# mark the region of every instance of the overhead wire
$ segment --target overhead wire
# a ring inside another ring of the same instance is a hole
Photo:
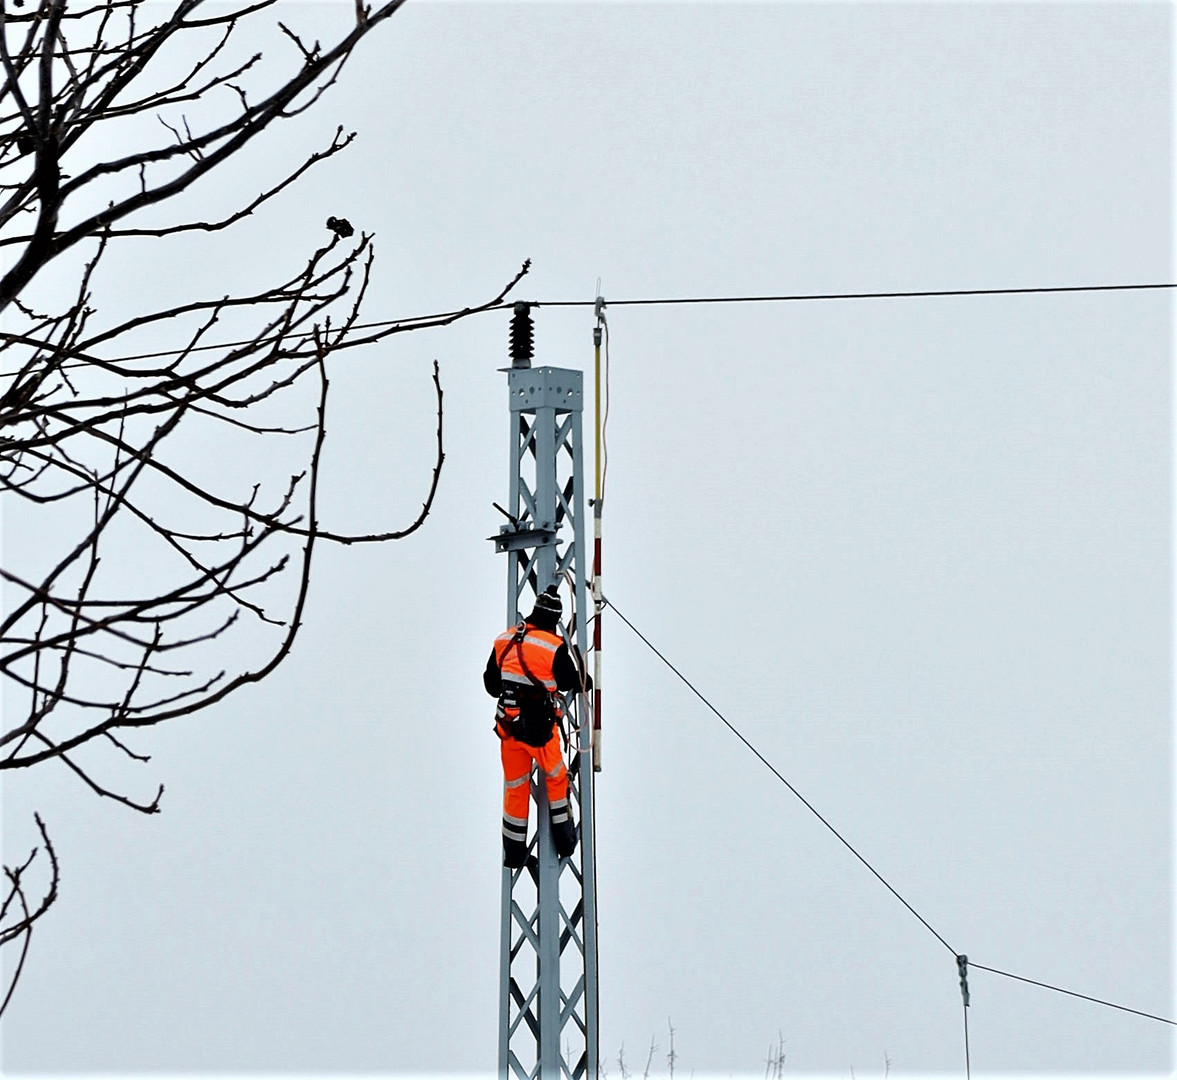
[[[1004,970],[977,963],[954,951],[945,939],[883,876],[764,756],[628,618],[609,598],[606,603],[621,620],[707,707],[818,819],[903,905],[940,943],[953,952],[962,971],[962,990],[965,966],[1091,1002],[1099,1005],[1177,1027],[1175,1020],[1067,989],[1054,984],[1021,976]],[[966,989],[964,998],[965,1012],[966,1067],[968,1069],[968,998]]]
[[[1163,290],[1177,288],[1177,282],[1156,283],[1127,283],[1095,285],[978,288],[968,289],[910,290],[855,292],[807,293],[765,295],[760,294],[646,298],[609,299],[608,307],[635,306],[766,303],[783,302],[954,297]],[[533,301],[535,307],[577,307],[592,306],[594,302],[586,300]]]
[[[1153,1020],[1172,1026],[1177,1026],[1177,1021],[1164,1017],[1128,1007],[1109,1001],[1080,993],[1049,983],[1032,979],[1009,972],[970,961],[970,966],[1003,977],[1033,985],[1065,995],[1078,998],[1110,1008]]]
[[[805,806],[899,901],[954,957],[958,955],[949,943],[882,875],[798,790],[695,686],[617,607],[610,599],[604,602],[707,707]]]
[[[1177,288],[1176,282],[1154,282],[1093,285],[845,292],[626,298],[608,301],[608,307],[683,305],[713,305],[829,301],[1029,295],[1170,290]],[[358,323],[350,329],[354,332],[378,332],[376,336],[341,342],[333,347],[333,351],[370,344],[395,330],[427,329],[469,314],[480,314],[512,309],[515,301],[506,300],[474,310],[460,309],[397,319]],[[231,341],[196,345],[189,348],[156,351],[117,357],[103,362],[127,362],[171,357],[255,344],[251,338]],[[539,308],[596,307],[597,300],[557,300],[528,301],[530,306]],[[313,337],[313,331],[290,335],[291,341],[310,341]],[[85,365],[86,359],[75,361],[80,366]]]

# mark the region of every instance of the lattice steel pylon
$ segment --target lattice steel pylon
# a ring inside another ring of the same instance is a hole
[[[527,865],[519,871],[503,867],[502,888],[498,1073],[501,1078],[596,1079],[598,1068],[598,1012],[592,730],[584,695],[576,691],[564,695],[570,808],[579,826],[579,845],[571,858],[559,859],[552,844],[545,786],[534,771],[530,785],[537,810]],[[565,631],[582,656],[586,656],[587,626],[582,434],[583,378],[579,371],[544,366],[531,368],[531,326],[527,305],[517,305],[512,327],[512,368],[508,370],[511,435],[509,512],[512,519],[494,538],[496,550],[508,554],[507,623],[514,626],[535,596],[551,584],[571,583],[575,603]]]

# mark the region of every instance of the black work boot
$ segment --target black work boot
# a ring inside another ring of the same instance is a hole
[[[513,869],[522,868],[525,864],[527,856],[527,845],[525,841],[504,837],[503,842],[503,866]]]
[[[554,846],[557,853],[561,858],[567,858],[574,853],[577,843],[577,836],[575,827],[566,812],[561,821],[553,820],[551,824],[552,837]]]

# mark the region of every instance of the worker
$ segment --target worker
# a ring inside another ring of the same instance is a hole
[[[592,681],[557,632],[563,605],[554,584],[539,595],[527,620],[497,636],[483,675],[485,690],[498,699],[495,730],[501,741],[501,757],[505,784],[503,822],[504,866],[521,868],[526,860],[530,778],[533,760],[542,771],[547,790],[553,843],[559,857],[570,857],[578,841],[568,804],[568,777],[562,754],[558,721],[563,717],[558,691],[591,690]]]

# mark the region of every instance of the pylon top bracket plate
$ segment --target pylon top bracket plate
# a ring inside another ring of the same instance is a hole
[[[532,412],[541,408],[553,408],[558,412],[583,412],[583,373],[575,370],[546,366],[534,368],[508,370],[511,412]]]
[[[486,538],[495,542],[495,551],[499,553],[554,544],[557,536],[556,529],[539,527],[533,528],[529,527],[514,529],[509,526],[504,526],[498,535]]]

